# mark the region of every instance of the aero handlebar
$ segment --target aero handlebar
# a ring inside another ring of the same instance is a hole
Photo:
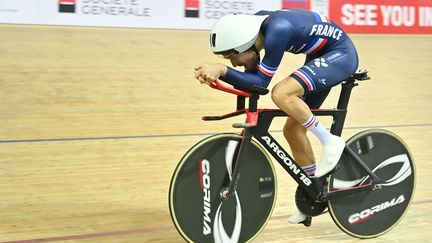
[[[232,87],[230,87],[221,83],[220,81],[216,80],[209,86],[212,88],[223,91],[229,93],[245,97],[250,97],[251,95],[251,94],[245,91],[239,90]]]

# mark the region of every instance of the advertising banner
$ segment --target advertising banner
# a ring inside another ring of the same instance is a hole
[[[61,25],[91,26],[128,27],[151,28],[194,29],[209,29],[217,19],[227,14],[234,13],[243,13],[252,14],[262,9],[271,10],[281,9],[282,4],[282,0],[235,0],[179,0],[171,1],[149,0],[0,0],[0,23],[38,24]]]
[[[346,32],[354,33],[432,33],[432,0],[413,0],[409,1],[403,0],[174,0],[170,1],[150,0],[0,0],[0,23],[19,24],[35,24],[58,25],[89,26],[148,28],[193,29],[210,29],[217,19],[227,14],[236,13],[252,14],[260,10],[275,10],[287,8],[301,8],[310,9],[328,17],[342,26]]]
[[[428,0],[418,0],[414,1],[398,0],[383,0],[379,1],[375,0],[330,0],[330,18],[341,26],[346,32],[353,33],[403,33],[418,34],[423,33],[432,34],[432,1]]]
[[[210,29],[216,20],[225,15],[234,13],[241,14],[252,14],[260,10],[277,10],[282,8],[282,0],[268,0],[264,1],[260,0],[235,1],[219,0],[182,0],[184,3],[184,10],[180,12],[183,14],[177,19],[184,23],[184,28],[191,28]]]

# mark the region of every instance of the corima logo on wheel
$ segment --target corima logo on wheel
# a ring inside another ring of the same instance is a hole
[[[214,243],[219,243],[238,242],[240,235],[242,224],[242,213],[239,198],[237,192],[234,192],[235,200],[236,204],[235,209],[235,221],[233,230],[231,236],[228,235],[224,227],[222,216],[223,200],[218,206],[214,217],[213,228],[211,227],[212,219],[210,216],[212,211],[211,198],[211,190],[210,163],[206,158],[200,161],[200,184],[203,191],[203,235],[209,235],[213,232]],[[232,167],[234,155],[238,142],[236,141],[229,141],[226,148],[225,161],[226,168],[230,179],[232,179]]]
[[[234,134],[221,134],[207,138],[199,143],[183,157],[174,174],[170,189],[170,211],[175,227],[187,242],[212,243],[222,243],[245,242],[255,237],[269,219],[271,211],[275,204],[276,180],[270,158],[265,154],[263,149],[254,140],[242,160],[241,170],[235,175],[241,175],[238,180],[236,190],[227,198],[222,197],[221,193],[225,192],[233,179],[233,169],[236,165],[237,155],[241,140],[241,136]]]
[[[210,228],[211,220],[210,216],[211,211],[210,192],[210,175],[209,177],[210,169],[210,164],[208,160],[205,159],[201,161],[200,172],[200,184],[203,191],[203,235],[207,235],[211,233],[211,226]]]
[[[212,220],[210,216],[211,212],[210,191],[210,164],[208,160],[205,159],[201,161],[201,171],[200,169],[201,177],[201,187],[203,190],[203,235],[208,235],[212,233],[212,228],[210,227]],[[237,242],[240,234],[241,222],[241,210],[239,207],[239,200],[237,195],[235,192],[237,202],[236,215],[236,223],[234,228],[233,235],[229,238],[224,228],[221,216],[222,212],[221,209],[222,203],[220,203],[215,216],[214,231],[213,235],[216,243],[221,242]]]
[[[357,213],[350,215],[348,220],[350,224],[357,224],[368,219],[375,213],[377,213],[389,208],[405,202],[405,198],[403,194],[395,198],[392,199],[392,200],[384,202],[380,204],[364,210],[358,213]]]
[[[377,174],[381,170],[385,170],[386,167],[395,166],[399,166],[399,169],[395,173],[395,175],[384,181],[379,185],[382,187],[388,187],[393,186],[402,182],[408,178],[412,175],[412,170],[410,164],[409,157],[405,154],[400,154],[389,158],[379,164],[372,171]],[[378,202],[373,206],[368,206],[363,210],[350,215],[348,218],[348,222],[353,225],[358,224],[367,220],[371,218],[371,216],[377,213],[382,212],[397,205],[401,204],[406,201],[405,195],[401,194],[397,196],[392,196],[393,198],[384,202]],[[342,189],[355,186],[361,186],[370,181],[370,176],[365,176],[356,180],[348,181],[340,180],[335,178],[333,187],[338,189]]]

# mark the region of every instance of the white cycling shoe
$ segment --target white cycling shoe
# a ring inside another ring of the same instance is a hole
[[[288,219],[289,222],[293,224],[303,224],[307,227],[309,227],[311,224],[311,217],[304,214],[299,211],[298,210],[295,214],[291,215]]]
[[[340,158],[345,147],[345,141],[340,137],[333,135],[332,136],[331,141],[326,145],[323,148],[322,155],[319,163],[316,170],[315,176],[318,177],[324,176],[333,170],[337,164]]]

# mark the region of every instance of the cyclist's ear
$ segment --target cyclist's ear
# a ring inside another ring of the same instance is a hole
[[[255,43],[255,48],[259,53],[264,47],[264,37],[262,33],[260,32]]]

